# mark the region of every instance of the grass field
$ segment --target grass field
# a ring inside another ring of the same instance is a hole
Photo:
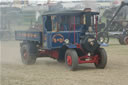
[[[111,39],[108,47],[103,47],[106,49],[108,57],[108,61],[107,66],[105,69],[96,69],[93,64],[85,64],[79,65],[79,66],[78,70],[74,72],[67,69],[63,63],[59,63],[55,60],[48,58],[41,58],[37,59],[37,61],[35,65],[31,65],[29,66],[23,65],[20,58],[19,43],[20,42],[13,41],[5,42],[1,42],[1,63],[0,65],[2,66],[1,71],[0,78],[1,76],[1,85],[127,85],[128,83],[128,46],[124,45],[120,45],[116,39]]]

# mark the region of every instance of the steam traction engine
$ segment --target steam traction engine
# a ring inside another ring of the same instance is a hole
[[[101,48],[99,43],[97,40],[97,34],[98,14],[100,13],[96,12],[91,12],[91,10],[92,9],[88,8],[83,11],[81,10],[66,10],[62,11],[46,12],[42,15],[40,19],[42,20],[40,27],[41,28],[36,30],[20,31],[16,31],[15,34],[15,39],[17,40],[24,41],[20,44],[21,48],[21,58],[23,63],[28,65],[33,64],[35,63],[37,58],[40,57],[46,57],[48,56],[52,58],[57,59],[58,62],[65,62],[67,66],[70,70],[76,70],[78,66],[78,64],[89,63],[94,63],[96,67],[97,68],[101,68],[101,69],[105,68],[105,67],[107,63],[107,55],[105,50],[103,49],[105,48]]]

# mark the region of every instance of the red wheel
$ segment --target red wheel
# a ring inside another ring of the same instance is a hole
[[[128,45],[128,35],[120,35],[119,42],[121,45]]]
[[[24,50],[23,55],[24,59],[27,59],[28,58],[28,54],[26,50]]]
[[[127,46],[128,44],[128,34],[126,37],[125,35],[124,42]]]
[[[65,54],[65,62],[67,66],[68,66],[70,70],[76,70],[78,65],[78,56],[76,50],[72,49],[68,49]]]
[[[67,63],[70,67],[72,64],[72,57],[71,56],[67,56]]]

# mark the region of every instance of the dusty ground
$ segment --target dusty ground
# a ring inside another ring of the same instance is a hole
[[[2,67],[0,69],[1,70],[0,75],[1,79],[0,84],[3,85],[128,85],[128,46],[121,45],[120,46],[116,40],[113,40],[110,46],[104,48],[107,50],[108,56],[108,63],[106,68],[104,69],[96,69],[93,64],[86,64],[80,65],[78,70],[74,72],[67,69],[66,68],[64,64],[61,64],[59,63],[55,60],[48,58],[38,59],[35,65],[27,66],[22,64],[20,57],[19,48],[19,42],[9,41],[10,42],[4,41],[0,42],[1,46],[1,53],[0,62]]]

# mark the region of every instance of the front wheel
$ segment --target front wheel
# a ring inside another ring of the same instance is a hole
[[[98,61],[99,62],[95,63],[96,68],[104,69],[107,63],[107,56],[106,52],[104,48],[100,48],[98,51]]]
[[[28,65],[35,64],[36,60],[36,50],[35,52],[36,48],[35,44],[31,43],[24,43],[21,47],[21,57],[23,64]]]
[[[66,53],[65,54],[65,62],[67,66],[68,66],[71,71],[72,69],[72,71],[77,69],[78,63],[78,56],[76,50],[72,49],[67,49]]]

